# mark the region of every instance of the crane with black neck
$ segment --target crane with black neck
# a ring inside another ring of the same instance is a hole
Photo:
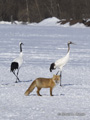
[[[19,82],[20,81],[19,76],[18,78],[19,70],[23,62],[23,58],[22,45],[25,45],[21,42],[19,43],[20,49],[20,53],[18,57],[14,59],[12,63],[11,64],[10,70],[16,77],[16,84],[18,79]],[[17,69],[17,75],[15,72]]]

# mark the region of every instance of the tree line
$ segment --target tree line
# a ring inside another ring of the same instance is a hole
[[[70,19],[79,20],[85,18],[83,19],[87,19],[90,18],[90,0],[0,0],[0,21],[11,21],[12,19],[14,20],[26,22],[28,21],[29,22],[39,22],[44,19],[47,18],[54,16],[60,19],[65,19],[69,20]]]

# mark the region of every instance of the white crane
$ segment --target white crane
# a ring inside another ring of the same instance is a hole
[[[74,44],[74,43],[70,41],[67,43],[68,47],[68,51],[66,55],[60,59],[50,65],[50,72],[53,72],[51,71],[57,68],[59,69],[58,73],[57,71],[57,75],[60,70],[60,86],[61,86],[61,82],[62,72],[62,68],[65,66],[69,59],[70,49],[70,44]]]
[[[15,58],[11,64],[11,68],[10,71],[13,72],[13,73],[16,77],[16,84],[18,79],[18,81],[20,81],[18,77],[19,71],[20,68],[23,62],[23,56],[22,49],[22,45],[24,45],[24,44],[20,42],[19,44],[20,46],[20,53],[18,58],[17,56],[16,60]],[[15,70],[17,70],[17,74],[15,74]]]

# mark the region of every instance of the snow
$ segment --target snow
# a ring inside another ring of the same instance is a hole
[[[56,23],[60,21],[59,19],[55,17],[50,17],[52,18],[48,18],[46,19],[41,21],[38,25],[39,25],[43,26],[41,25],[46,26],[54,26],[55,24],[55,26],[60,24],[61,23]]]
[[[72,27],[66,26],[66,27],[59,25],[55,25],[56,21],[52,17],[53,25],[45,25],[49,23],[48,19],[41,25],[37,24],[29,25],[0,24],[0,120],[41,120],[39,119],[48,120],[86,120],[90,119],[90,111],[89,113],[90,107],[90,44],[90,29],[86,27],[76,26]],[[49,89],[42,89],[40,93],[44,96],[40,97],[36,95],[36,87],[34,90],[29,96],[25,96],[24,93],[29,86],[32,82],[32,81],[38,77],[47,77],[45,78],[52,77],[58,70],[54,70],[51,74],[49,68],[51,63],[64,56],[67,52],[67,44],[68,40],[73,42],[77,45],[71,45],[71,49],[69,62],[67,64],[63,69],[62,74],[62,88],[58,85],[53,89],[53,93],[54,97],[50,96]],[[16,78],[10,71],[10,65],[14,58],[16,58],[19,54],[19,42],[24,42],[23,50],[24,56],[24,61],[22,66],[20,70],[19,77],[22,82],[15,83]]]
[[[73,25],[72,26],[72,27],[83,28],[85,28],[85,25],[82,23],[77,23]]]

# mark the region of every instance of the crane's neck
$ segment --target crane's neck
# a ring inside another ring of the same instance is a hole
[[[22,44],[20,44],[20,54],[22,51]]]
[[[68,53],[70,50],[70,44],[68,42]]]
[[[22,48],[23,43],[20,43],[20,55],[19,55],[22,59],[23,55]]]

